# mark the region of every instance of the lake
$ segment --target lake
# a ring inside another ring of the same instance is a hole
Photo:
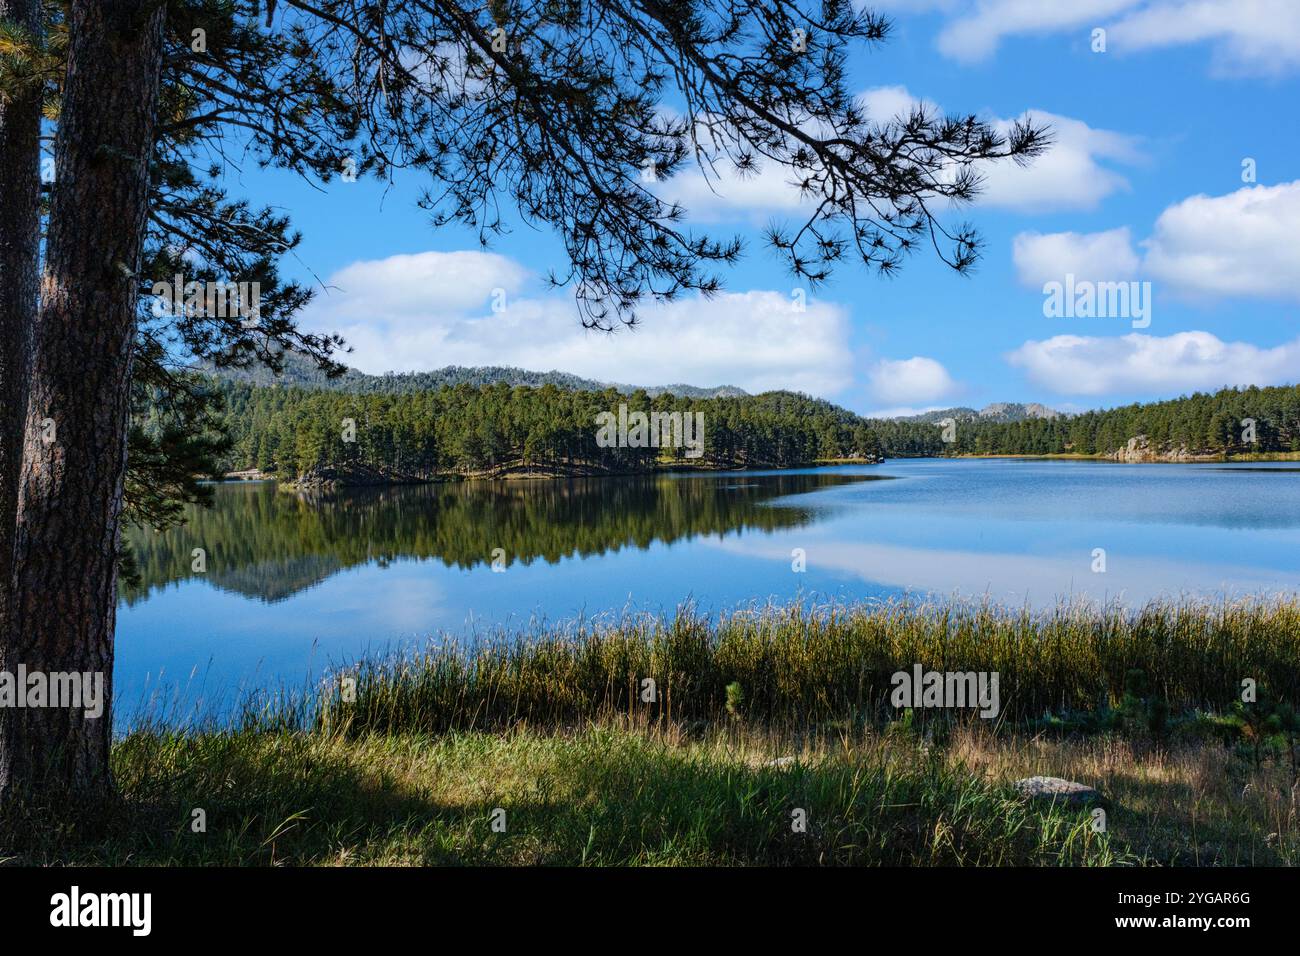
[[[138,588],[124,589],[119,608],[116,675],[119,712],[129,720],[159,688],[206,713],[220,713],[246,688],[301,685],[325,667],[422,643],[442,633],[464,639],[642,611],[672,611],[687,600],[708,614],[778,600],[840,601],[914,595],[978,597],[1042,607],[1073,596],[1136,603],[1163,596],[1294,592],[1300,584],[1300,470],[1294,463],[1125,465],[1086,461],[916,459],[793,471],[463,483],[356,490],[315,499],[277,491],[270,482],[217,485],[214,508],[187,510],[187,525],[160,534],[132,529],[128,535],[141,574]],[[195,570],[195,548],[203,549],[204,570]]]

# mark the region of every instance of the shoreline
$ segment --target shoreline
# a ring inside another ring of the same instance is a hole
[[[1109,455],[1091,455],[1068,453],[1035,454],[1025,453],[965,453],[953,455],[919,456],[898,456],[886,458],[885,462],[896,460],[914,460],[926,458],[943,459],[970,459],[975,460],[996,459],[1093,461],[1125,465],[1134,464],[1200,464],[1268,462],[1300,462],[1300,452],[1276,452],[1272,453],[1254,453],[1239,455],[1198,456],[1183,458],[1166,457],[1135,460],[1120,459]]]
[[[354,481],[333,478],[322,482],[282,479],[275,474],[252,469],[224,473],[215,481],[228,483],[273,481],[286,491],[325,490],[352,487],[374,487],[484,481],[551,480],[578,478],[642,477],[663,474],[713,474],[731,472],[749,472],[758,473],[853,465],[886,465],[892,461],[931,460],[976,460],[1087,461],[1122,465],[1145,464],[1238,464],[1277,462],[1300,462],[1300,452],[1273,452],[1176,458],[1165,457],[1136,460],[1118,458],[1108,455],[1091,455],[1068,453],[1033,454],[1029,453],[966,453],[951,455],[900,455],[876,459],[820,459],[800,465],[772,466],[751,466],[739,464],[696,465],[677,463],[639,471],[606,471],[587,469],[580,466],[569,468],[532,468],[521,470],[511,466],[471,474],[443,473],[431,478],[378,478],[374,480]]]
[[[83,807],[0,807],[0,858],[18,865],[799,865],[1160,866],[1300,865],[1300,829],[1288,797],[1297,778],[1296,659],[1300,651],[1300,599],[1229,604],[1151,603],[1133,615],[1061,610],[1034,615],[982,606],[855,605],[819,617],[793,605],[713,624],[687,616],[579,632],[538,631],[525,645],[502,643],[471,652],[444,645],[412,657],[383,659],[341,670],[320,689],[316,713],[273,696],[249,701],[247,712],[223,725],[181,731],[159,724],[132,731],[113,745],[118,799]],[[898,673],[918,668],[1001,673],[1001,713],[989,719],[970,707],[890,701]],[[1034,792],[1031,779],[1047,777],[1076,788],[1069,799]],[[214,837],[193,839],[191,807],[204,807]],[[88,814],[95,826],[24,826]],[[1257,679],[1259,694],[1241,703],[1240,674]],[[791,807],[803,810],[810,826],[791,829]],[[1096,828],[1095,806],[1105,808],[1106,826]]]
[[[272,481],[285,491],[328,490],[341,488],[439,484],[446,483],[484,481],[551,480],[578,478],[645,477],[663,474],[715,474],[735,472],[780,472],[810,468],[852,465],[877,465],[885,463],[885,459],[821,459],[798,465],[767,465],[721,464],[697,465],[677,462],[649,469],[634,471],[615,471],[595,470],[579,466],[568,468],[539,468],[508,465],[488,471],[464,474],[458,473],[442,473],[429,478],[368,477],[364,480],[349,480],[345,478],[328,478],[317,481],[300,477],[292,480],[280,478],[275,474],[252,469],[224,473],[217,481],[221,483],[260,482]]]

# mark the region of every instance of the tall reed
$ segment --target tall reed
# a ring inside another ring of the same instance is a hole
[[[761,607],[712,620],[688,608],[670,617],[637,616],[521,638],[500,635],[476,644],[440,643],[419,654],[363,663],[344,672],[355,682],[355,700],[345,700],[337,681],[314,712],[320,726],[353,731],[486,730],[522,722],[537,726],[573,725],[614,713],[679,722],[736,718],[788,726],[831,720],[879,721],[895,714],[889,700],[892,674],[919,664],[928,670],[997,672],[1004,719],[1015,721],[1055,712],[1104,708],[1120,701],[1129,671],[1142,670],[1150,694],[1175,710],[1224,709],[1240,698],[1244,678],[1255,681],[1262,699],[1300,700],[1300,602],[1261,598],[1210,604],[1190,600],[1154,602],[1136,609],[1075,603],[1040,611],[1004,608],[988,603],[921,603],[909,601],[823,606],[801,604]],[[740,685],[742,714],[727,714],[727,686]]]

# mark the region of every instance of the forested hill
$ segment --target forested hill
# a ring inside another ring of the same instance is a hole
[[[866,420],[830,403],[786,391],[753,396],[700,398],[635,391],[565,389],[549,383],[538,387],[466,384],[399,393],[363,393],[290,387],[270,388],[225,380],[216,383],[223,399],[219,425],[233,441],[223,468],[228,472],[256,469],[290,481],[361,483],[426,480],[449,475],[575,474],[639,473],[666,467],[738,468],[799,466],[827,459],[871,459],[880,449]],[[639,442],[630,426],[616,443],[601,440],[598,415],[619,416],[621,405],[626,413],[669,415],[660,447]]]
[[[1003,414],[953,417],[951,429],[932,421],[867,419],[826,401],[786,391],[708,398],[634,390],[568,388],[550,382],[535,386],[461,382],[436,388],[381,391],[259,386],[226,378],[213,381],[222,398],[219,426],[231,437],[231,447],[220,464],[225,471],[259,470],[283,479],[375,483],[467,475],[642,473],[668,467],[721,468],[795,467],[830,460],[983,454],[1099,456],[1131,461],[1188,460],[1238,455],[1300,452],[1300,386],[1228,389],[1165,401],[1076,414],[1001,420]],[[612,444],[599,440],[598,414],[618,414],[621,405],[627,411],[673,415],[686,427],[700,418],[700,427],[660,446],[634,439]]]
[[[1110,457],[1125,460],[1184,460],[1253,453],[1270,454],[1300,451],[1300,386],[1227,388],[1155,403],[1131,405],[1068,416],[1033,418],[1003,423],[987,417],[957,417],[949,432],[952,442],[945,442],[941,423],[911,420],[872,420],[870,424],[888,457],[978,454],[1071,454]]]
[[[283,355],[284,368],[279,376],[264,366],[247,369],[217,369],[209,364],[200,370],[224,381],[260,386],[300,387],[306,389],[324,389],[362,394],[404,394],[460,385],[484,386],[502,383],[511,386],[539,387],[549,384],[568,390],[601,391],[611,387],[624,394],[631,394],[639,389],[652,397],[664,393],[691,398],[738,397],[748,394],[740,388],[727,385],[708,387],[679,384],[643,387],[598,381],[559,371],[540,372],[511,367],[491,366],[476,367],[450,366],[427,372],[388,373],[381,375],[369,374],[350,368],[337,378],[329,378],[310,360],[295,353]]]

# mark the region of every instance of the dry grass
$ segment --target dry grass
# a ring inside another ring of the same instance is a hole
[[[1042,735],[992,735],[985,727],[969,726],[954,734],[948,758],[996,784],[1038,774],[1062,777],[1099,788],[1114,805],[1107,819],[1113,838],[1147,861],[1186,865],[1294,865],[1300,861],[1300,787],[1286,763],[1268,760],[1257,766],[1241,750],[1203,741],[1167,748],[1108,735],[1096,738],[1056,739]]]

